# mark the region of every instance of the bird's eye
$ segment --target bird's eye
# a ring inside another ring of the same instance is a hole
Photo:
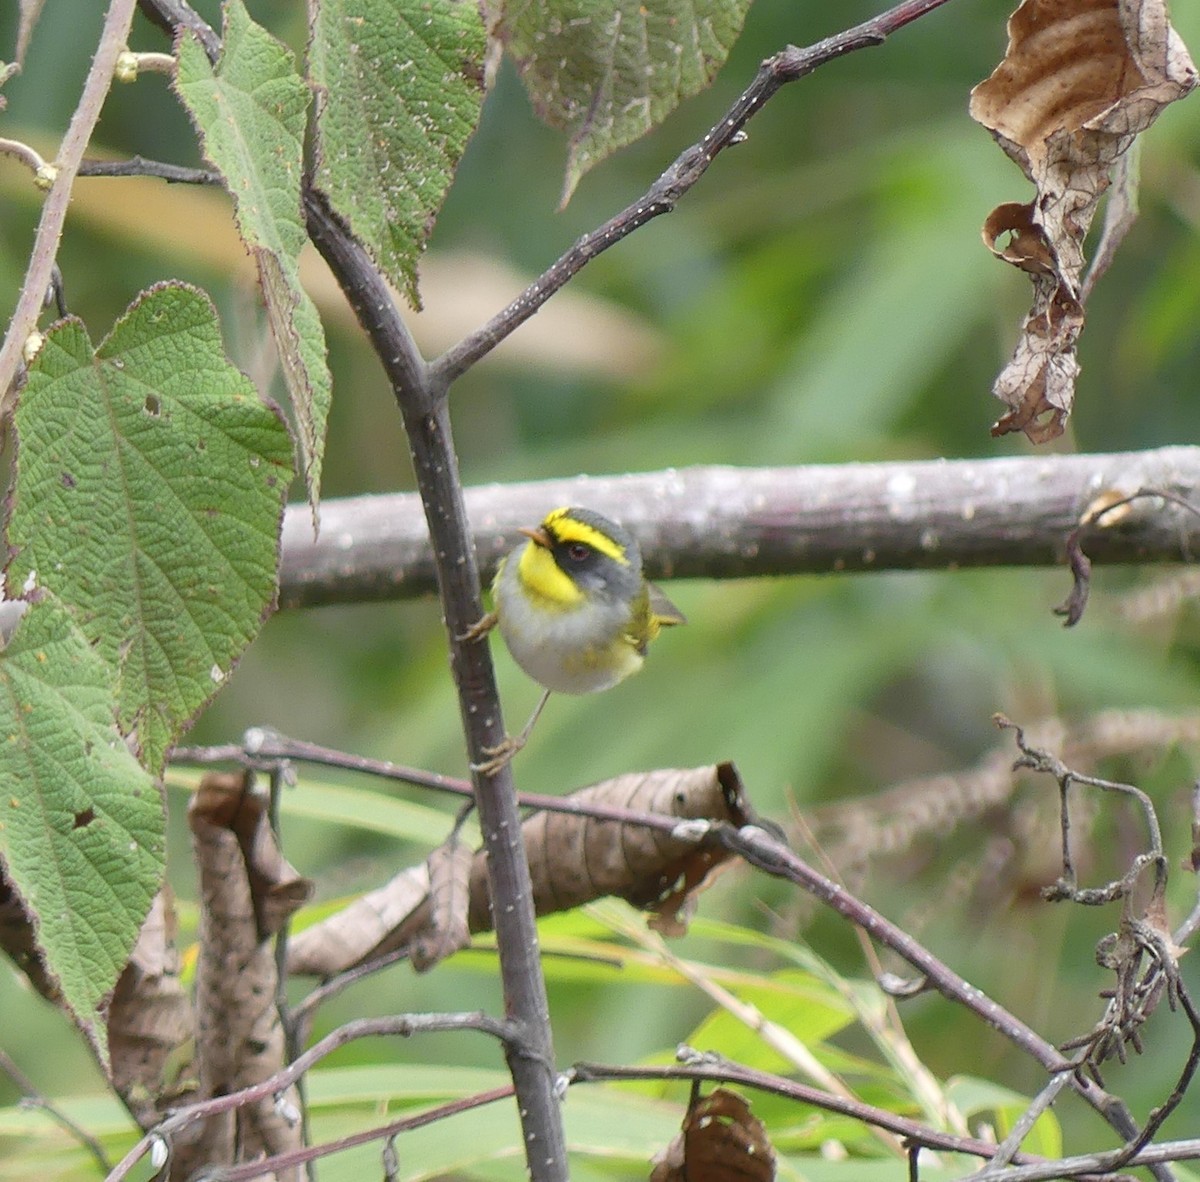
[[[581,543],[570,543],[566,548],[566,552],[569,559],[575,562],[582,562],[587,558],[590,552],[589,547]]]

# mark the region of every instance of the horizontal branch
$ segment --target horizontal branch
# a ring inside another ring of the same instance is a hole
[[[1128,496],[1145,489],[1169,494],[1174,500],[1146,496],[1084,531],[1082,549],[1097,563],[1183,562],[1200,552],[1200,447],[1172,447],[1140,452],[1094,455],[1043,455],[986,459],[768,468],[699,467],[642,474],[467,488],[466,503],[481,568],[489,571],[518,539],[517,527],[535,525],[549,509],[568,503],[593,507],[621,521],[640,539],[650,573],[655,578],[730,578],[805,573],[1063,564],[1068,536],[1103,494]],[[280,604],[288,607],[394,599],[433,593],[436,579],[423,510],[416,494],[393,494],[325,501],[321,507],[322,534],[314,541],[308,506],[289,506],[283,532]]]

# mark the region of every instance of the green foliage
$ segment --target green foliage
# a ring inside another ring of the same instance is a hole
[[[331,398],[331,381],[326,361],[324,333],[316,307],[301,285],[298,268],[300,250],[307,240],[301,207],[302,156],[309,93],[287,50],[248,17],[241,0],[234,0],[227,6],[222,58],[214,69],[194,35],[180,38],[176,86],[200,133],[206,156],[219,170],[234,201],[239,232],[255,257],[272,331],[297,418],[307,491],[315,506],[318,498],[327,419]]]
[[[573,357],[569,341],[499,353],[455,389],[453,411],[468,481],[688,465],[990,454],[988,386],[1022,311],[1025,287],[978,246],[978,225],[992,202],[1025,196],[1019,176],[961,110],[1002,49],[1009,2],[954,6],[781,94],[670,218],[588,266],[571,290],[653,338],[652,359],[637,376]],[[54,330],[22,396],[11,588],[33,572],[50,593],[27,614],[0,668],[29,742],[7,751],[0,808],[6,865],[41,917],[40,939],[86,1027],[160,873],[157,800],[145,774],[118,749],[107,692],[152,765],[224,680],[270,603],[287,445],[281,425],[225,360],[204,299],[172,287],[142,298],[94,358],[80,322]],[[1109,706],[1191,707],[1200,688],[1200,635],[1193,607],[1172,622],[1133,624],[1122,607],[1138,576],[1102,569],[1082,628],[1065,633],[1047,611],[1067,590],[1063,574],[993,571],[671,587],[694,623],[663,642],[639,679],[600,699],[554,700],[516,768],[523,787],[556,791],[632,767],[735,758],[770,816],[876,790],[904,775],[966,767],[994,743],[989,714],[1082,716]],[[553,218],[562,145],[530,116],[514,72],[502,69],[481,121],[483,32],[474,4],[437,0],[413,27],[385,0],[326,0],[314,26],[308,71],[320,90],[320,183],[394,281],[415,300],[417,261],[443,203],[434,252],[488,251],[514,270],[474,308],[475,270],[413,326],[427,356],[480,323],[573,240],[622,206],[722,112],[768,53],[821,36],[869,11],[758,6],[712,93],[680,108],[662,132],[593,168],[568,211]],[[462,774],[463,752],[436,605],[420,603],[308,614],[274,621],[200,724],[198,738],[226,741],[251,722]],[[1200,403],[1178,396],[1199,369],[1187,179],[1200,163],[1194,103],[1163,117],[1145,146],[1144,217],[1090,303],[1076,444],[1095,451],[1200,438]],[[1099,1016],[1093,932],[1076,917],[1029,902],[1046,873],[1032,834],[992,815],[922,851],[869,865],[862,892],[924,935],[965,973],[1065,1039]],[[181,86],[236,202],[239,233],[255,247],[290,387],[318,391],[296,399],[307,475],[315,487],[323,462],[320,337],[294,271],[304,99],[293,64],[233,3],[225,55],[214,72],[185,38]],[[704,83],[737,35],[743,12],[730,4],[666,30],[628,4],[607,9],[623,36],[575,49],[550,28],[538,49],[536,21],[570,20],[566,7],[512,6],[508,35],[538,109],[573,134],[568,185]],[[754,932],[770,906],[795,923],[795,900],[761,880],[723,883],[700,907],[745,921],[678,948],[714,980],[813,1042],[817,1060],[885,1107],[925,1113],[849,940],[839,931],[817,965]],[[651,953],[590,914],[543,925],[559,1057],[667,1058],[679,1039],[777,1064],[778,1056]],[[60,255],[73,310],[92,326],[121,317],[130,294],[169,273],[212,286],[238,366],[252,370],[260,341],[235,274],[243,248],[206,230],[228,216],[218,194],[167,190],[173,217],[128,229],[125,181],[82,181]],[[333,898],[392,871],[439,832],[437,811],[396,792],[345,788],[308,775],[284,805],[289,856]],[[447,1041],[397,1049],[357,1048],[311,1075],[316,1137],[377,1123],[379,1114],[500,1082],[497,1070],[454,1076],[457,1062],[495,1063],[494,1048]],[[340,303],[309,283],[327,323],[339,390],[324,477],[337,493],[397,487],[403,447],[389,393]],[[919,1058],[959,1110],[1006,1128],[1021,1100],[984,1076],[1031,1088],[1023,1063],[938,998],[902,1008]],[[590,1088],[572,1091],[566,1107],[579,1179],[630,1175],[677,1130],[685,1091]],[[49,145],[67,122],[90,47],[75,5],[47,5],[25,74],[5,84],[13,118],[38,127]],[[851,1122],[755,1098],[785,1153],[783,1177],[891,1180],[902,1167]],[[8,976],[0,984],[6,1050],[44,1070],[43,1086],[114,1151],[133,1137],[115,1104],[76,1098],[78,1065],[28,1017],[43,1012]],[[401,1140],[406,1172],[521,1175],[511,1110],[499,1107]],[[330,1008],[325,1023],[380,1008],[495,1007],[496,960],[486,951],[462,955],[427,978],[393,977]],[[0,1110],[0,1178],[88,1177],[88,1157],[43,1115],[12,1106]],[[187,129],[148,81],[111,95],[96,148],[177,159]],[[6,162],[0,170],[0,302],[19,287],[38,196]],[[1158,784],[1173,862],[1188,849],[1185,754]],[[120,908],[88,882],[135,811],[141,829],[121,871]],[[1121,1069],[1122,1091],[1158,1103],[1166,1055]],[[254,10],[292,45],[306,40],[297,5],[279,0]],[[535,693],[501,654],[506,713],[523,718]],[[376,1168],[377,1149],[362,1149],[322,1169],[331,1178]],[[672,66],[650,50],[649,84],[630,29],[659,48],[686,47]],[[79,864],[66,911],[43,873]],[[999,847],[1012,849],[994,896],[975,897]],[[1176,6],[1185,40],[1200,37],[1200,9]],[[1063,1133],[1045,1117],[1033,1147],[1054,1153]],[[1026,817],[1048,784],[1023,793],[1011,813]],[[47,824],[14,817],[34,792]],[[161,342],[137,310],[165,309]],[[850,1147],[846,1162],[820,1156],[827,1141]],[[95,480],[88,499],[63,482]]]
[[[220,686],[260,627],[274,599],[280,515],[290,476],[290,441],[277,413],[225,359],[214,310],[205,295],[183,285],[164,285],[141,295],[95,352],[80,321],[71,318],[52,328],[30,371],[15,419],[19,452],[6,535],[13,554],[6,574],[11,595],[30,585],[51,590],[65,603],[116,678],[116,721],[152,773],[160,771],[167,748]]]
[[[724,63],[743,25],[749,0],[673,0],[648,6],[639,0],[516,0],[504,6],[498,32],[519,67],[535,109],[550,125],[569,132],[570,147],[562,200],[565,204],[583,175],[606,156],[646,134],[687,98],[707,86]]]
[[[106,1032],[97,1010],[124,965],[163,872],[163,808],[156,784],[128,751],[112,717],[115,670],[93,647],[59,599],[44,593],[28,607],[0,662],[0,858],[37,924],[38,941],[67,1006],[103,1058]]]
[[[484,29],[478,6],[468,0],[437,0],[414,7],[392,0],[329,0],[315,7],[309,55],[311,80],[319,95],[315,130],[318,185],[391,280],[418,306],[417,262],[479,116],[483,94]]]

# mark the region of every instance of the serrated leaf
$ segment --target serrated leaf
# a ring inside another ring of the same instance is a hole
[[[429,0],[417,6],[397,0],[321,0],[311,6],[310,75],[317,92],[315,136],[316,183],[392,282],[404,290],[413,307],[419,307],[416,265],[481,111],[486,37],[479,9],[471,0]]]
[[[134,739],[146,766],[156,773],[182,728],[217,690],[261,625],[274,600],[280,524],[290,472],[291,443],[279,416],[224,356],[215,311],[203,292],[175,283],[143,292],[95,353],[82,323],[71,318],[52,327],[30,371],[15,417],[18,448],[7,536],[13,555],[6,576],[11,596],[29,582],[51,590],[64,601],[102,659],[117,671],[117,725]]]
[[[164,869],[164,814],[160,791],[125,746],[113,719],[114,674],[58,601],[49,596],[30,605],[0,661],[0,849],[6,871],[36,924],[38,943],[73,1015],[104,1057],[106,1032],[96,1010],[122,971]]]
[[[250,19],[241,0],[231,0],[226,9],[222,56],[214,69],[195,35],[182,33],[178,46],[179,65],[175,85],[200,135],[206,159],[219,170],[234,201],[237,226],[256,263],[270,323],[298,425],[307,492],[314,507],[317,503],[331,390],[324,333],[315,305],[299,284],[298,257],[307,239],[302,212],[303,139],[310,92],[295,68],[290,52]]]
[[[592,166],[657,126],[681,101],[705,88],[719,71],[742,28],[750,0],[664,0],[648,6],[640,0],[512,0],[497,30],[518,66],[536,111],[546,123],[569,132],[570,142],[562,200],[565,205],[578,181]]]

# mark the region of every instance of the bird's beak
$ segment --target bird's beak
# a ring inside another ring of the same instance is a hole
[[[529,538],[537,545],[547,549],[552,548],[552,540],[544,528],[540,527],[533,529],[526,527],[519,527],[518,532]]]

